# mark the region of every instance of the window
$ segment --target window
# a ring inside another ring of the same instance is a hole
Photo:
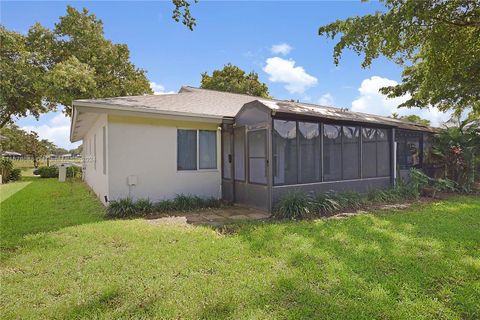
[[[324,168],[324,180],[328,181],[337,180],[342,180],[342,143],[341,141],[342,137],[341,126],[325,124],[323,132],[324,138],[324,143],[323,141],[324,148],[323,152]]]
[[[197,170],[197,168],[202,169],[217,169],[216,150],[216,131],[202,130],[192,130],[178,129],[177,134],[177,170]]]
[[[234,129],[234,166],[235,180],[241,181],[245,181],[245,128],[242,127]]]
[[[343,126],[342,155],[342,160],[343,172],[342,179],[346,180],[351,179],[356,179],[360,178],[360,174],[359,167],[360,162],[359,155],[360,155],[359,148],[359,127],[347,126]]]
[[[107,154],[106,156],[107,151],[106,141],[106,128],[107,127],[103,126],[102,131],[102,151],[103,163],[103,174],[106,174],[106,166],[107,160],[106,161]]]
[[[320,170],[321,162],[320,138],[319,123],[299,122],[298,125],[299,147],[299,182],[302,183],[316,182],[321,180],[321,174]]]
[[[217,169],[217,160],[216,156],[217,152],[216,137],[216,131],[199,130],[199,169]]]
[[[296,121],[274,120],[273,141],[273,160],[274,180],[274,184],[278,185],[281,184],[297,184],[297,130]]]
[[[372,128],[362,128],[362,174],[363,178],[369,178],[377,176],[377,150],[376,133],[376,129]]]
[[[197,130],[177,130],[177,170],[197,170]]]
[[[249,182],[254,183],[263,184],[267,184],[266,169],[266,130],[262,129],[263,130],[248,131],[248,146],[249,168]]]
[[[177,170],[197,170],[197,130],[177,130]]]

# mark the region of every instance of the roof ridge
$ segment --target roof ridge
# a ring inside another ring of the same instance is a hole
[[[334,109],[342,109],[342,107],[328,106],[305,102],[300,101],[296,101],[292,99],[290,100],[271,98],[262,97],[239,93],[235,93],[231,92],[217,90],[195,87],[187,85],[182,85],[181,89],[186,88],[192,89],[200,91],[207,91],[211,92],[227,94],[232,95],[236,95],[248,97],[257,99],[261,99],[278,102],[293,103],[299,103],[315,107],[329,108]]]

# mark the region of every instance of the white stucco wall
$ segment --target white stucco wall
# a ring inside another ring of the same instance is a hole
[[[83,157],[84,161],[83,168],[83,179],[92,189],[100,200],[105,204],[104,196],[108,196],[108,166],[104,174],[103,143],[103,128],[104,126],[107,137],[107,151],[108,149],[108,131],[107,114],[99,114],[97,119],[87,133],[83,140]],[[108,151],[106,155],[108,160]]]
[[[108,119],[108,159],[109,199],[114,200],[121,198],[130,197],[134,199],[145,198],[155,201],[172,198],[179,194],[187,194],[205,197],[221,198],[221,159],[220,132],[217,128],[219,124],[155,119],[116,116],[110,115]],[[217,130],[217,169],[190,171],[177,171],[177,128],[186,129],[198,129]],[[135,176],[137,180],[137,185],[128,187],[127,180],[130,175]]]

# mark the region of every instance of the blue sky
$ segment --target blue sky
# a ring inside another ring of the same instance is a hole
[[[171,18],[173,6],[170,2],[69,2],[76,8],[87,8],[104,22],[105,36],[116,43],[127,43],[131,52],[131,59],[136,66],[147,70],[147,75],[157,92],[177,91],[184,84],[199,86],[202,72],[210,72],[230,62],[247,71],[255,70],[263,82],[268,84],[272,96],[282,99],[298,99],[302,101],[345,107],[357,111],[386,115],[390,115],[405,98],[387,99],[378,93],[378,88],[401,80],[401,68],[383,58],[376,60],[369,69],[361,69],[362,58],[349,51],[345,52],[338,68],[333,63],[332,54],[334,41],[318,36],[318,27],[338,19],[367,14],[384,9],[381,4],[356,1],[278,2],[201,1],[192,5],[191,11],[198,21],[194,31],[190,31],[183,24],[174,22]],[[24,33],[36,22],[51,28],[65,12],[68,2],[9,2],[1,1],[1,23],[9,29]],[[30,118],[17,120],[17,124],[26,129],[37,130],[42,137],[50,139],[60,146],[68,148],[73,146],[68,140],[69,121],[59,112],[53,112],[41,117],[40,121]],[[433,109],[420,110],[399,110],[400,114],[417,114],[432,120],[434,124],[447,120],[448,116]]]

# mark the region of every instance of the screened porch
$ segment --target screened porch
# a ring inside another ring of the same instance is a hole
[[[224,199],[232,202],[270,211],[286,193],[297,190],[309,193],[352,191],[363,193],[375,188],[389,188],[395,183],[397,168],[408,171],[411,166],[422,167],[426,142],[425,133],[411,130],[402,130],[389,123],[344,120],[301,114],[297,112],[279,112],[257,101],[245,105],[235,118],[225,121],[222,127],[222,187]]]

